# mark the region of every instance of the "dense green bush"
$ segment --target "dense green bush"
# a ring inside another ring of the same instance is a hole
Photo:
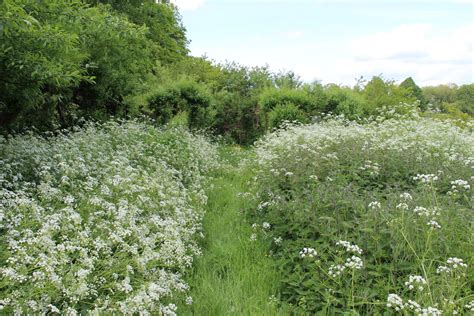
[[[268,89],[262,92],[259,99],[259,104],[263,112],[268,113],[273,110],[276,106],[280,105],[291,104],[297,107],[308,114],[316,113],[314,111],[321,110],[316,108],[315,100],[311,98],[307,91],[302,89],[293,89],[283,88],[281,89]]]
[[[333,113],[339,115],[343,115],[348,118],[353,119],[359,118],[368,112],[364,105],[364,100],[360,95],[348,88],[340,87],[336,85],[330,85],[326,88],[327,102],[324,108],[324,113]]]
[[[145,6],[142,1],[134,3],[126,1],[123,8],[129,17],[107,6],[100,4],[89,6],[78,0],[69,1],[57,0],[42,2],[21,0],[17,1],[5,0],[0,3],[1,42],[0,47],[0,71],[2,75],[0,82],[0,126],[4,129],[16,129],[33,125],[46,129],[53,129],[59,126],[71,125],[80,117],[106,118],[112,115],[127,115],[134,114],[123,100],[131,95],[142,93],[146,81],[152,76],[156,61],[160,56],[165,60],[182,58],[187,53],[184,32],[176,12],[170,5],[147,1]],[[175,31],[165,31],[174,27]],[[140,14],[144,21],[139,19]]]
[[[375,76],[369,81],[368,81],[360,93],[364,98],[366,112],[371,113],[375,113],[378,108],[395,106],[401,103],[412,103],[416,101],[416,96],[410,95],[410,91],[406,88],[396,85],[393,80],[385,80],[379,76]]]
[[[268,114],[268,123],[270,129],[278,128],[285,122],[292,122],[307,123],[309,120],[308,116],[300,109],[291,103],[286,103],[288,104],[283,104],[275,106]]]
[[[157,121],[161,123],[166,123],[174,116],[182,112],[188,112],[189,127],[193,128],[205,128],[211,125],[214,119],[214,111],[212,108],[212,97],[205,87],[191,80],[184,79],[176,83],[166,86],[160,87],[148,97],[148,107]]]

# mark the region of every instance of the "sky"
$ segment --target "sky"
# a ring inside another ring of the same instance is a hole
[[[247,66],[268,66],[274,71],[293,71],[307,82],[317,80],[323,83],[334,83],[352,86],[362,75],[366,80],[375,75],[381,75],[386,79],[400,81],[410,76],[421,86],[449,83],[464,84],[474,82],[474,0],[394,0],[388,1],[380,0],[209,0],[173,0],[179,8],[190,41],[189,48],[193,56],[205,56],[217,62],[234,61]]]

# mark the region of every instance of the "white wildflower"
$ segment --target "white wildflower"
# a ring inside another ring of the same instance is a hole
[[[347,268],[356,269],[362,269],[363,265],[363,262],[361,258],[356,256],[352,256],[351,258],[346,259],[346,261],[344,264]]]
[[[386,306],[390,308],[394,308],[396,311],[400,311],[404,309],[404,305],[403,301],[401,297],[395,294],[389,294],[387,298],[387,302]]]
[[[423,291],[424,287],[427,283],[427,282],[422,276],[416,275],[411,275],[410,274],[409,279],[405,284],[409,290],[416,290]]]
[[[374,202],[370,202],[368,206],[370,208],[375,210],[376,209],[381,209],[381,203],[377,201],[372,201]]]
[[[360,254],[362,254],[362,249],[358,246],[347,241],[341,240],[340,240],[336,242],[336,246],[337,245],[341,246],[347,249],[345,250],[348,252],[352,252]]]
[[[312,258],[316,257],[317,255],[317,251],[313,248],[306,248],[306,247],[304,248],[299,253],[300,257],[303,258],[307,257]]]

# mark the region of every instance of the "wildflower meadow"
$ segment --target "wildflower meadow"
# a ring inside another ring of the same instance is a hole
[[[204,138],[179,129],[159,129],[149,124],[131,121],[100,124],[89,124],[70,132],[42,136],[26,134],[0,139],[0,236],[0,312],[8,314],[57,314],[74,315],[88,313],[152,314],[175,315],[177,298],[186,299],[189,288],[182,275],[192,265],[194,257],[201,253],[196,241],[202,236],[201,223],[207,198],[203,188],[205,173],[216,164],[216,148]]]
[[[361,315],[384,314],[449,315],[473,313],[473,233],[474,137],[471,126],[461,128],[451,123],[422,118],[415,116],[404,117],[398,116],[388,119],[381,116],[363,124],[349,121],[340,117],[330,117],[311,125],[289,125],[261,139],[256,146],[256,162],[248,161],[257,171],[251,181],[252,190],[248,193],[257,203],[256,207],[249,209],[247,215],[257,228],[262,222],[269,226],[261,238],[267,241],[270,254],[282,276],[280,283],[280,298],[291,305],[298,314],[332,314],[344,313]]]

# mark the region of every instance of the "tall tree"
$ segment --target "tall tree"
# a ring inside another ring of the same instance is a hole
[[[407,77],[402,83],[401,81],[400,87],[404,89],[405,89],[406,96],[410,98],[414,98],[420,102],[420,108],[425,110],[427,106],[427,103],[422,90],[415,82],[412,78],[413,77]]]

